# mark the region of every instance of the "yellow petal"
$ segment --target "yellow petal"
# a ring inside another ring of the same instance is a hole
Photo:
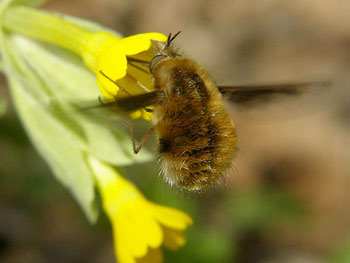
[[[116,242],[123,242],[125,247],[128,251],[133,257],[142,257],[146,255],[147,251],[147,245],[141,237],[139,230],[139,226],[136,222],[134,213],[131,211],[127,211],[126,209],[122,209],[118,214],[112,223],[116,229],[116,235],[117,237]]]
[[[114,101],[119,89],[118,85],[113,83],[108,79],[101,74],[97,74],[97,84],[101,93],[106,101]]]
[[[133,119],[137,119],[141,117],[142,115],[142,111],[140,110],[138,110],[130,114],[130,117]]]
[[[112,46],[119,42],[121,39],[116,36],[106,32],[97,32],[95,33],[91,33],[90,37],[89,37],[87,42],[85,43],[83,53],[81,54],[83,59],[85,63],[92,71],[96,73],[98,71],[98,67],[101,60],[101,54]]]
[[[146,255],[147,247],[156,248],[160,247],[160,246],[163,241],[163,234],[162,229],[158,223],[154,219],[148,208],[147,201],[143,199],[141,199],[128,205],[128,211],[124,212],[125,210],[121,211],[122,214],[123,212],[129,220],[123,226],[124,228],[129,230],[128,233],[131,239],[133,239],[132,245],[132,249],[130,250],[135,257],[140,257]]]
[[[104,58],[101,58],[101,62],[98,67],[97,78],[98,83],[100,90],[104,92],[114,96],[118,93],[119,89],[118,85],[116,85],[116,81],[122,78],[126,75],[127,71],[127,62],[126,58],[122,53],[114,52],[109,53],[107,52],[103,54]]]
[[[112,224],[115,248],[116,253],[119,263],[148,263],[146,262],[158,263],[162,262],[162,256],[160,248],[162,243],[167,247],[171,249],[175,249],[185,244],[185,238],[182,232],[188,225],[192,224],[192,219],[186,214],[179,210],[155,204],[147,200],[137,188],[131,183],[120,176],[116,170],[91,156],[89,156],[88,160],[94,173],[98,187],[102,197],[103,207]]]
[[[101,88],[100,91],[103,97],[106,102],[111,102],[115,100],[115,97],[116,95],[108,93],[106,90]],[[99,84],[99,81],[98,82]]]
[[[106,213],[108,214],[112,224],[115,243],[115,248],[118,259],[121,252],[123,260],[127,261],[131,258],[140,258],[144,257],[148,254],[149,248],[159,248],[163,240],[163,233],[159,224],[154,220],[149,212],[147,201],[141,197],[128,202],[117,205],[115,213]]]
[[[135,261],[138,263],[159,263],[163,262],[163,255],[161,249],[150,249],[145,257],[140,258]]]
[[[147,112],[146,110],[142,109],[141,112],[142,118],[146,120],[152,120],[153,116],[153,113],[151,112]],[[148,106],[147,108],[152,109],[153,107]]]
[[[162,224],[167,227],[176,229],[180,230],[184,230],[185,228],[193,223],[192,219],[185,213],[179,210],[173,208],[157,205],[155,205],[156,212],[154,212],[154,214],[157,220]]]
[[[148,216],[143,216],[143,218],[140,217],[140,223],[143,228],[143,233],[142,231],[143,236],[149,247],[154,248],[160,247],[160,246],[163,241],[164,236],[161,227],[155,219],[152,213],[152,209],[149,207],[153,205],[145,199],[145,204],[141,206],[139,206],[137,211],[143,210],[143,214]]]
[[[124,232],[117,229],[117,225],[116,224],[121,220],[115,220],[113,224],[112,224],[115,253],[117,255],[118,261],[118,262],[123,263],[134,263],[135,261],[134,257],[132,255],[129,250],[129,244],[124,240],[125,236]]]
[[[136,79],[132,78],[130,75],[126,75],[126,76],[116,81],[118,85],[121,89],[118,95],[118,97],[127,97],[142,94],[146,93],[145,92],[144,88],[143,88],[138,84]]]
[[[175,250],[179,248],[181,246],[185,245],[186,241],[183,231],[171,229],[166,227],[163,227],[164,236],[164,240],[163,242],[165,247],[169,248],[167,249]]]
[[[115,253],[117,257],[118,261],[118,263],[134,263],[136,262],[134,257],[130,254],[127,248],[128,247],[124,245],[126,244],[120,239],[118,239],[114,234],[114,241]],[[119,240],[119,242],[116,241]]]
[[[123,49],[126,55],[134,55],[143,51],[144,51],[148,50],[151,46],[152,45],[151,40],[154,40],[163,42],[167,40],[167,36],[164,35],[160,33],[146,33],[142,34],[139,34],[127,37],[122,39],[122,40],[119,44],[121,49]]]
[[[112,47],[108,49],[107,49],[102,53],[100,58],[100,62],[98,66],[99,67],[99,71],[102,71],[109,78],[115,81],[116,80],[123,78],[126,74],[127,70],[127,60],[124,54],[118,50],[113,47]]]
[[[134,62],[130,62],[128,65],[127,74],[131,76],[138,84],[142,88],[144,92],[149,92],[153,90],[153,83],[152,76],[149,72],[148,69],[144,69],[147,67],[142,67],[142,65],[139,65]]]

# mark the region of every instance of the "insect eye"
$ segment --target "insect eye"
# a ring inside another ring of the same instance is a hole
[[[157,66],[155,65],[159,63],[159,62],[167,57],[166,55],[157,55],[154,57],[153,58],[150,63],[150,72],[152,72],[154,67]]]

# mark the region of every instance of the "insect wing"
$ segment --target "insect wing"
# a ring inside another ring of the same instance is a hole
[[[157,102],[158,95],[157,92],[151,92],[143,94],[120,99],[112,102],[100,105],[101,107],[105,107],[116,111],[116,112],[121,111],[127,113],[129,113],[139,109],[141,109],[154,104]]]
[[[157,97],[158,97],[156,92],[152,92],[144,94],[123,98],[110,102],[101,102],[100,104],[96,104],[96,102],[90,103],[85,103],[85,106],[77,106],[81,110],[86,110],[105,109],[112,112],[116,114],[127,114],[134,111],[141,109],[154,104],[157,102]]]
[[[228,101],[240,106],[254,106],[254,104],[259,104],[269,103],[282,97],[298,97],[305,94],[309,92],[310,88],[322,88],[327,87],[331,84],[328,82],[302,82],[298,83],[293,83],[271,84],[242,85],[232,86],[222,86],[218,87],[219,91],[226,97]]]
[[[130,113],[137,110],[144,108],[145,109],[149,106],[155,104],[157,100],[157,93],[155,92],[124,98],[122,98],[112,102],[102,102],[98,103],[97,100],[89,101],[85,101],[75,102],[73,106],[76,112],[83,115],[86,118],[92,123],[114,127],[118,123],[125,123],[125,121],[130,119]]]

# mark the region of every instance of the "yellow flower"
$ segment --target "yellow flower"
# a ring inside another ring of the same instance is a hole
[[[185,244],[185,238],[183,232],[188,226],[192,224],[192,220],[188,215],[181,211],[176,209],[158,205],[147,200],[137,188],[118,174],[116,170],[92,157],[89,157],[89,161],[96,179],[99,190],[101,194],[104,208],[112,224],[116,255],[119,263],[155,263],[162,262],[162,252],[160,248],[162,244],[168,248],[174,250]]]
[[[174,250],[185,244],[184,230],[192,223],[192,219],[186,214],[179,210],[155,204],[147,200],[133,184],[124,179],[112,168],[91,157],[90,162],[96,178],[97,184],[101,194],[104,208],[112,224],[115,247],[115,251],[119,262],[124,263],[153,263],[162,262],[162,256],[161,245]],[[82,54],[85,64],[96,74],[98,86],[106,101],[112,101],[119,97],[124,97],[152,91],[152,77],[149,71],[149,63],[155,54],[153,49],[151,40],[166,41],[167,37],[159,33],[146,33],[120,39],[113,35],[105,32],[99,32],[91,35]],[[132,118],[150,119],[152,115],[144,110],[133,112]]]
[[[167,37],[159,33],[149,33],[139,34],[124,38],[119,38],[107,32],[98,32],[90,35],[84,46],[82,56],[86,65],[96,74],[98,86],[103,96],[106,101],[112,101],[119,97],[120,98],[149,92],[153,90],[152,83],[152,76],[149,70],[149,64],[155,53],[151,40],[162,41],[166,41]],[[132,117],[137,118],[141,117],[145,119],[150,119],[153,115],[143,110],[133,113]]]
[[[96,74],[98,86],[103,96],[106,101],[114,101],[116,98],[145,93],[152,90],[152,78],[149,68],[149,64],[155,53],[151,40],[164,42],[168,39],[164,34],[158,33],[149,33],[139,34],[124,38],[117,37],[117,36],[107,32],[91,32],[69,22],[61,17],[26,7],[20,6],[8,7],[2,17],[2,26],[7,30],[52,43],[71,50],[81,56],[88,68]],[[150,120],[153,115],[143,110],[134,113],[131,117],[136,118],[141,117]]]
[[[0,11],[1,26],[10,32],[24,35],[55,44],[68,49],[81,56],[87,67],[96,74],[98,86],[106,101],[112,101],[120,97],[145,93],[152,90],[152,77],[149,71],[149,64],[155,53],[151,40],[166,41],[168,37],[159,33],[147,33],[124,38],[120,38],[108,32],[97,32],[93,29],[89,31],[82,28],[59,16],[30,8],[15,5],[7,8],[5,13]],[[147,200],[137,188],[118,174],[115,169],[93,157],[88,156],[88,165],[95,179],[97,187],[101,194],[104,209],[112,224],[116,255],[119,263],[153,263],[162,262],[162,245],[170,249],[176,249],[185,244],[184,232],[193,220],[186,214],[179,210],[155,204]],[[143,110],[134,114],[133,118],[140,117],[148,119],[152,116]],[[77,184],[74,176],[72,180],[64,180]],[[57,170],[61,171],[63,167],[59,166]],[[79,191],[85,187],[79,185]],[[78,163],[78,167],[86,167]]]

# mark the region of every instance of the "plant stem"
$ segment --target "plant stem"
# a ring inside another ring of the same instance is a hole
[[[24,35],[30,37],[53,43],[68,49],[79,54],[82,53],[85,44],[91,36],[91,33],[82,29],[67,21],[58,15],[47,13],[26,7],[18,6],[10,7],[5,10],[2,16],[2,25],[6,30]]]

